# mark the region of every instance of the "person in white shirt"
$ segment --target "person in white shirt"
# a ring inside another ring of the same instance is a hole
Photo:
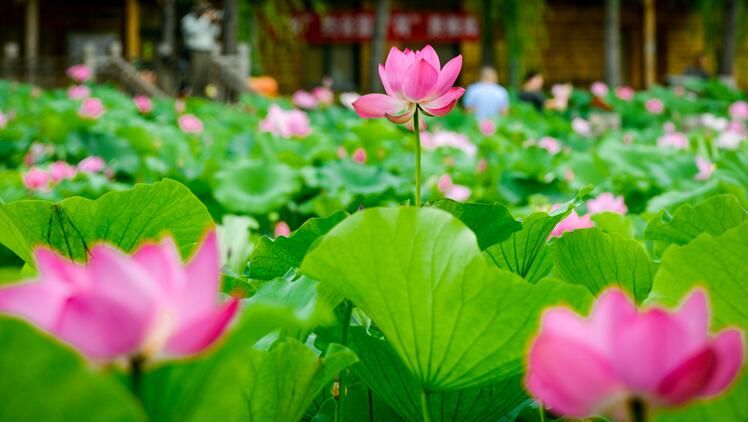
[[[220,33],[220,13],[208,3],[199,2],[190,13],[184,16],[181,22],[185,45],[190,54],[190,82],[192,93],[200,96],[205,95],[205,90],[208,80],[211,54],[219,48],[217,38]]]
[[[482,67],[479,81],[468,86],[463,101],[465,108],[470,112],[474,112],[477,120],[490,119],[506,112],[509,106],[509,96],[505,88],[498,84],[498,78],[495,70],[490,67]]]

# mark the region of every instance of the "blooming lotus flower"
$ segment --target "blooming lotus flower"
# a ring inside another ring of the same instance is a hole
[[[362,164],[366,163],[367,159],[367,155],[366,150],[360,147],[353,152],[352,157],[353,161],[358,162],[356,163]]]
[[[349,109],[354,110],[353,104],[357,99],[361,97],[360,94],[353,92],[344,92],[339,95],[339,102],[344,106]]]
[[[279,237],[288,237],[291,233],[291,232],[290,228],[286,222],[281,220],[276,223],[274,227],[274,235],[276,238]]]
[[[661,100],[656,98],[652,98],[645,102],[645,106],[646,110],[653,114],[660,114],[664,112],[665,106]]]
[[[333,104],[334,100],[334,95],[333,91],[329,88],[325,87],[317,87],[312,90],[312,94],[318,102],[320,104],[328,106]]]
[[[695,161],[696,166],[698,170],[697,174],[693,177],[697,180],[705,180],[709,179],[716,168],[716,165],[707,159],[701,156],[696,156]]]
[[[77,169],[69,164],[63,161],[55,161],[49,168],[49,174],[51,178],[54,182],[59,182],[65,179],[73,179],[77,173]]]
[[[561,143],[557,139],[547,136],[542,138],[537,142],[537,146],[548,151],[551,155],[555,155],[561,151]]]
[[[418,107],[429,115],[442,116],[448,113],[455,105],[464,92],[464,88],[453,88],[462,65],[462,55],[457,56],[441,67],[439,59],[433,48],[428,45],[421,50],[415,52],[408,49],[401,51],[395,47],[391,49],[384,65],[379,65],[379,75],[386,94],[367,94],[354,101],[353,106],[358,115],[364,118],[379,118],[384,117],[395,123],[405,123],[410,121]]]
[[[72,66],[67,69],[66,73],[70,78],[79,83],[87,81],[92,78],[92,73],[91,69],[87,66],[83,64],[78,64]]]
[[[481,133],[485,136],[490,136],[494,135],[497,129],[496,123],[492,120],[488,119],[484,119],[479,122],[479,129]]]
[[[105,109],[100,99],[96,98],[86,98],[82,103],[78,111],[78,115],[83,118],[95,120],[101,117],[105,113]]]
[[[181,131],[186,134],[199,134],[203,132],[204,126],[201,120],[197,117],[191,114],[186,114],[178,117],[178,125]]]
[[[261,132],[268,132],[285,138],[298,137],[305,137],[311,133],[310,121],[306,113],[300,110],[294,110],[286,111],[276,104],[272,104],[269,109],[266,118],[261,121],[259,128]]]
[[[440,177],[438,181],[437,186],[440,192],[447,198],[457,201],[462,202],[470,198],[471,191],[468,187],[460,185],[454,184],[452,179],[450,175],[445,174]]]
[[[169,237],[158,243],[143,244],[131,257],[104,243],[91,247],[89,261],[84,264],[73,262],[49,249],[39,247],[35,252],[35,261],[40,274],[36,279],[0,287],[0,312],[20,316],[74,347],[92,359],[106,361],[127,357],[176,357],[196,354],[213,344],[224,331],[237,310],[237,299],[219,304],[217,297],[220,281],[220,266],[215,233],[210,231],[188,264],[183,264],[175,245]]]
[[[600,294],[588,318],[583,318],[566,307],[555,307],[544,312],[539,335],[532,342],[529,354],[526,384],[532,396],[556,414],[576,419],[604,415],[619,421],[629,420],[629,407],[633,401],[643,406],[645,411],[681,405],[695,399],[714,396],[725,390],[738,373],[743,361],[743,343],[741,330],[728,328],[713,336],[709,335],[709,315],[706,293],[698,288],[688,296],[677,310],[671,312],[655,307],[641,311],[619,289],[610,289]]]
[[[421,134],[421,144],[425,150],[434,150],[438,148],[442,148],[449,147],[458,149],[470,156],[474,156],[477,152],[477,147],[464,135],[458,132],[446,131],[438,131],[433,133],[425,132]]]
[[[577,117],[572,120],[571,125],[574,132],[581,136],[587,136],[591,135],[592,128],[590,124],[587,120]]]
[[[46,190],[49,186],[50,181],[50,177],[48,173],[41,169],[36,167],[32,167],[31,169],[24,174],[22,179],[25,187],[30,190]]]
[[[318,104],[318,100],[313,94],[303,90],[297,90],[292,97],[292,102],[298,107],[304,109],[312,109],[316,108]]]
[[[563,233],[581,229],[594,227],[594,223],[592,222],[590,214],[587,214],[583,216],[578,215],[575,210],[572,210],[570,214],[557,224],[551,232],[548,238],[555,237],[561,237]],[[553,207],[557,209],[557,206]]]
[[[87,86],[83,85],[72,85],[68,90],[68,97],[72,100],[81,100],[87,98],[91,95],[91,90]]]
[[[153,108],[153,104],[151,99],[146,96],[140,95],[134,97],[133,100],[134,103],[139,112],[143,114],[147,114],[151,112]]]
[[[657,146],[661,148],[667,148],[686,149],[689,145],[689,141],[686,135],[682,133],[678,132],[670,132],[666,133],[657,140]]]
[[[744,101],[735,101],[729,108],[729,113],[732,119],[739,120],[748,120],[748,102]]]
[[[102,171],[105,167],[105,161],[101,157],[95,156],[90,156],[85,158],[78,163],[78,168],[81,172],[88,173],[97,173]]]
[[[620,86],[622,87],[617,87],[615,91],[617,97],[622,100],[625,101],[630,101],[634,98],[635,92],[633,88],[629,86]]]
[[[627,214],[627,208],[623,196],[616,196],[609,192],[603,192],[595,198],[587,202],[588,213],[592,215],[604,212],[611,212],[623,215]]]
[[[594,96],[602,98],[607,96],[609,91],[608,87],[606,83],[599,81],[595,81],[590,87],[590,91]]]

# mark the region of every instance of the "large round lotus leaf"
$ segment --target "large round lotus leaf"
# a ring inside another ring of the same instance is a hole
[[[349,160],[342,160],[344,161],[333,162],[325,166],[321,171],[321,183],[323,188],[330,191],[335,192],[342,189],[350,192],[354,194],[367,195],[373,195],[383,193],[390,189],[396,188],[403,180],[388,172],[383,168],[376,166],[361,165]]]
[[[219,203],[230,210],[252,214],[263,214],[281,207],[288,202],[301,186],[296,171],[282,163],[274,163],[254,161],[244,161],[233,165],[229,166],[218,172],[215,177],[214,194]]]
[[[374,208],[356,213],[333,228],[306,256],[301,267],[301,272],[325,284],[351,300],[370,316],[423,388],[428,391],[451,391],[492,382],[520,372],[527,342],[536,328],[541,310],[549,305],[566,301],[578,304],[589,301],[591,296],[580,287],[561,282],[547,281],[532,285],[514,274],[497,268],[482,256],[474,233],[459,220],[447,212],[431,208],[400,207],[396,208]]]

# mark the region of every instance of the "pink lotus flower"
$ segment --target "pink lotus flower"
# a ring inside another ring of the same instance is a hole
[[[665,105],[661,100],[656,98],[652,98],[645,102],[645,107],[647,111],[653,114],[659,114],[663,113],[665,109]]]
[[[151,112],[153,108],[153,104],[151,99],[146,96],[140,95],[134,97],[133,100],[134,103],[139,112],[143,114],[147,114]]]
[[[561,151],[561,143],[557,139],[547,136],[542,138],[537,142],[537,146],[548,151],[551,155],[555,155]]]
[[[74,85],[68,88],[67,94],[68,98],[74,100],[78,100],[86,98],[90,96],[90,90],[87,86],[83,85]]]
[[[90,156],[85,158],[78,163],[78,168],[81,172],[88,173],[96,173],[100,172],[104,169],[106,164],[104,160],[100,157],[96,156]]]
[[[630,101],[634,98],[635,92],[635,91],[632,87],[628,86],[620,86],[622,87],[617,87],[615,91],[618,98],[624,101]]]
[[[87,66],[83,64],[78,64],[72,66],[67,69],[66,73],[70,78],[79,83],[87,81],[92,78],[92,73],[91,69]]]
[[[178,117],[178,125],[181,131],[186,134],[199,134],[203,132],[204,126],[201,120],[197,117],[191,114],[186,114]]]
[[[50,178],[49,174],[45,171],[37,167],[33,167],[23,175],[23,183],[26,188],[30,190],[48,190],[50,182]]]
[[[276,238],[279,237],[288,237],[291,233],[290,227],[288,225],[285,221],[281,220],[275,224],[274,229],[274,235]]]
[[[320,105],[321,104],[327,106],[332,105],[334,101],[334,95],[333,91],[329,88],[325,87],[317,87],[312,90],[313,95]]]
[[[729,113],[732,119],[739,120],[748,120],[748,102],[744,101],[735,101],[729,108]]]
[[[362,164],[366,163],[367,159],[367,155],[366,150],[360,147],[353,152],[352,157],[353,161],[358,162],[356,163]]]
[[[421,50],[413,52],[408,49],[401,51],[395,47],[390,50],[385,64],[379,66],[379,74],[386,94],[368,94],[361,97],[352,104],[359,117],[368,118],[379,118],[384,117],[395,123],[406,123],[412,119],[417,107],[429,115],[442,116],[448,113],[455,105],[464,92],[464,88],[452,88],[462,66],[461,54],[451,60],[442,68],[438,56],[432,47],[428,45]]]
[[[594,227],[594,224],[591,219],[589,214],[582,216],[578,215],[574,209],[571,213],[556,225],[548,237],[561,237],[563,233],[581,229]],[[555,209],[558,206],[554,206]]]
[[[701,181],[709,179],[716,168],[716,165],[707,159],[701,156],[696,156],[695,161],[696,166],[698,171],[694,178]]]
[[[65,179],[73,179],[77,173],[77,169],[69,164],[63,161],[55,161],[49,168],[49,174],[51,178],[54,182],[59,182]]]
[[[306,113],[300,110],[294,110],[286,111],[276,104],[272,104],[269,109],[266,118],[261,121],[259,128],[261,132],[268,132],[285,138],[298,137],[305,137],[311,133],[310,121]]]
[[[682,133],[678,132],[669,132],[661,136],[657,141],[657,146],[661,148],[667,148],[686,149],[689,145],[689,141],[686,135]]]
[[[588,202],[587,205],[588,213],[592,215],[604,212],[611,212],[623,215],[627,214],[627,208],[623,196],[616,196],[609,192],[604,192]]]
[[[421,144],[424,149],[428,151],[448,147],[458,149],[470,156],[474,156],[477,152],[477,147],[464,135],[458,132],[446,131],[438,131],[433,133],[425,132],[421,133]]]
[[[46,248],[36,248],[35,257],[39,275],[36,279],[0,287],[0,311],[22,317],[76,348],[91,359],[107,361],[123,357],[187,356],[201,352],[215,342],[224,331],[237,310],[238,301],[234,299],[222,304],[218,303],[216,296],[220,286],[220,265],[215,233],[210,231],[189,263],[183,265],[176,245],[167,237],[158,244],[150,243],[141,246],[131,257],[106,244],[93,245],[87,264],[75,263]]]
[[[585,137],[591,135],[592,129],[590,124],[587,120],[577,117],[572,120],[571,125],[574,132],[581,136]]]
[[[606,83],[599,81],[595,81],[590,87],[590,91],[593,95],[597,97],[602,98],[607,96],[609,91],[608,87]]]
[[[308,110],[316,108],[318,104],[318,100],[313,94],[303,90],[297,90],[292,97],[292,101],[297,107]]]
[[[555,307],[544,312],[539,335],[532,342],[529,354],[526,384],[532,396],[556,414],[572,418],[587,418],[597,415],[605,415],[619,421],[630,420],[629,408],[634,400],[648,413],[654,409],[678,406],[695,399],[714,396],[724,391],[737,375],[743,360],[743,342],[741,330],[732,328],[726,329],[714,336],[709,335],[709,314],[706,292],[697,288],[683,301],[679,309],[671,312],[655,307],[640,312],[620,289],[608,289],[598,298],[588,318],[583,318],[566,307]]]
[[[484,119],[479,122],[479,129],[481,133],[485,136],[491,136],[495,134],[497,129],[496,123],[492,120],[488,119]]]
[[[105,109],[100,99],[96,98],[86,98],[82,103],[78,111],[79,116],[85,119],[90,119],[94,120],[98,119],[105,113]]]
[[[471,191],[468,187],[460,185],[454,184],[450,175],[444,174],[439,178],[437,186],[440,192],[447,198],[457,201],[462,202],[470,198]]]

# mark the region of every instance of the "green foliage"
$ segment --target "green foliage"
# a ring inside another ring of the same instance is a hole
[[[301,188],[297,173],[285,164],[279,163],[252,161],[243,161],[224,168],[215,175],[214,195],[217,201],[230,210],[252,214],[263,214],[279,207],[290,200],[291,196]]]
[[[512,233],[519,231],[523,225],[515,220],[506,206],[497,203],[491,204],[467,203],[463,203],[448,199],[440,199],[430,204],[430,206],[449,212],[465,224],[475,233],[480,249],[484,250],[490,246],[506,240]]]

